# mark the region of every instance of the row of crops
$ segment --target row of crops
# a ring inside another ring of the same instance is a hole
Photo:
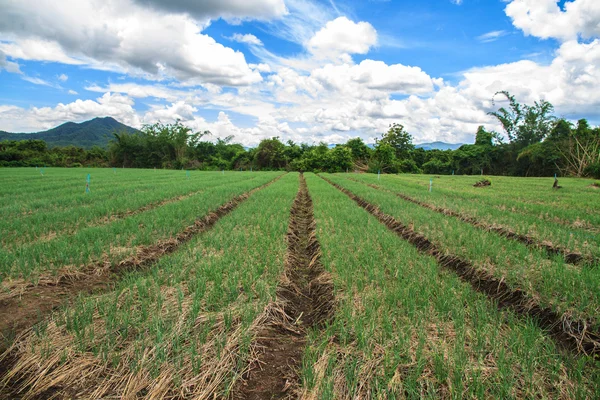
[[[561,179],[562,191],[552,190],[552,180],[493,178],[492,187],[473,188],[474,177],[439,177],[348,174],[305,174],[274,172],[203,172],[91,169],[90,193],[85,192],[85,174],[74,170],[48,169],[42,175],[31,169],[0,170],[2,207],[0,265],[0,331],[4,338],[0,360],[0,397],[15,398],[294,398],[319,399],[395,398],[595,398],[600,394],[599,247],[600,221],[593,210],[600,193],[584,180]],[[502,232],[528,237],[526,243]],[[566,254],[581,254],[581,260],[565,258]]]

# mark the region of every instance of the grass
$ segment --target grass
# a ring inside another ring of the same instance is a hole
[[[82,397],[170,396],[178,395],[200,398],[215,394],[225,396],[235,380],[248,365],[253,328],[265,318],[265,307],[274,299],[277,282],[283,270],[286,247],[284,239],[288,224],[289,210],[297,190],[298,179],[296,174],[289,174],[276,183],[254,194],[236,210],[219,221],[213,230],[191,241],[177,252],[164,258],[148,272],[132,274],[119,283],[115,291],[102,295],[79,298],[72,306],[56,314],[45,324],[37,327],[15,344],[16,364],[11,373],[33,377],[31,395],[41,392],[53,385],[74,390]]]
[[[564,189],[552,190],[553,178],[518,178],[496,177],[490,178],[493,186],[484,188],[473,188],[473,184],[479,177],[440,176],[440,177],[404,175],[383,175],[379,181],[375,176],[364,174],[352,174],[351,177],[366,183],[376,184],[393,191],[407,195],[421,201],[475,217],[488,224],[505,226],[518,233],[535,237],[540,241],[547,241],[596,258],[600,258],[600,218],[594,206],[598,201],[598,191],[590,186],[592,181],[583,179],[559,179]],[[433,182],[433,192],[428,191],[430,178]]]
[[[180,201],[174,202],[127,218],[116,220],[107,224],[82,228],[71,234],[60,236],[51,241],[37,241],[18,246],[12,251],[0,249],[0,279],[27,278],[35,281],[40,273],[56,271],[65,267],[76,269],[88,264],[101,261],[111,263],[117,262],[133,254],[138,246],[148,245],[173,236],[200,217],[236,196],[270,181],[282,173],[273,172],[261,174],[254,179],[247,179],[229,184],[215,186],[206,191],[191,196]]]
[[[0,223],[0,238],[3,247],[13,249],[22,244],[37,240],[47,241],[63,234],[71,234],[83,227],[107,223],[140,209],[148,209],[156,207],[169,200],[178,200],[186,195],[191,196],[221,185],[231,184],[248,179],[248,175],[231,173],[227,177],[212,173],[210,174],[197,174],[189,179],[184,178],[153,181],[120,181],[94,188],[93,194],[86,194],[79,191],[74,193],[70,192],[57,196],[47,197],[44,208],[33,207],[31,202],[20,202],[19,214],[9,214]],[[128,196],[119,196],[126,191]],[[47,204],[51,200],[54,204]]]
[[[561,353],[550,339],[532,323],[507,312],[499,312],[491,301],[477,293],[451,273],[442,270],[433,258],[420,255],[414,247],[399,238],[343,194],[322,180],[312,176],[307,178],[314,204],[323,264],[333,275],[337,305],[334,319],[324,332],[314,332],[305,353],[302,372],[306,398],[319,399],[386,398],[586,398],[597,393],[600,376],[594,361]]]
[[[27,282],[87,266],[115,265],[138,254],[143,247],[167,242],[226,202],[281,176],[279,180],[255,192],[212,226],[141,269],[109,277],[113,286],[65,300],[65,305],[24,332],[0,358],[0,381],[26,398],[43,398],[54,394],[59,398],[230,398],[250,367],[259,366],[258,337],[268,327],[287,327],[279,322],[288,300],[281,293],[294,271],[283,271],[290,256],[286,243],[291,206],[298,191],[298,174],[277,172],[195,172],[175,171],[48,168],[43,176],[34,168],[0,169],[1,206],[0,277],[4,289],[16,282]],[[297,385],[290,385],[303,399],[464,398],[505,398],[576,399],[597,398],[600,391],[600,361],[561,347],[537,323],[507,309],[499,310],[496,303],[390,230],[335,187],[313,174],[305,174],[314,209],[321,263],[333,285],[335,308],[325,323],[309,327]],[[599,192],[583,180],[560,179],[561,191],[551,191],[552,180],[493,177],[491,188],[472,188],[478,177],[434,177],[434,192],[428,192],[429,177],[345,174],[322,175],[366,200],[434,242],[444,253],[457,255],[515,288],[527,292],[536,302],[574,318],[589,319],[599,328],[600,284],[597,267],[565,264],[564,260],[398,198],[396,192],[552,241],[594,255],[597,241],[584,246],[584,236],[599,227],[597,217],[590,214]],[[92,173],[92,193],[84,195],[86,173]],[[299,344],[306,341],[293,326]],[[380,185],[388,191],[371,188],[365,183]]]
[[[392,216],[429,239],[444,251],[471,261],[476,268],[482,269],[503,280],[514,289],[521,289],[528,293],[543,306],[549,307],[561,314],[567,314],[583,320],[590,319],[596,329],[600,324],[596,317],[600,308],[600,282],[596,268],[576,267],[565,263],[560,256],[549,259],[543,250],[527,248],[524,244],[506,239],[491,232],[485,232],[457,219],[448,217],[397,198],[393,193],[384,192],[344,178],[342,175],[326,175],[333,181],[380,208],[383,212]]]

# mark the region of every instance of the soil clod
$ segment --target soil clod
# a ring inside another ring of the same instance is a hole
[[[558,184],[558,179],[555,178],[553,186],[553,189],[560,189],[563,187],[559,185]]]
[[[491,186],[491,181],[485,179],[478,182],[473,185],[475,187],[482,187]]]

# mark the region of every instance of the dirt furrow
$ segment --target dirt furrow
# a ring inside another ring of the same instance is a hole
[[[486,295],[497,302],[499,309],[509,309],[520,315],[534,320],[540,327],[548,332],[558,344],[574,352],[597,356],[600,354],[600,332],[592,328],[593,324],[588,320],[577,320],[566,314],[561,315],[549,308],[541,306],[534,298],[523,290],[510,288],[503,279],[498,279],[486,271],[475,268],[471,262],[451,254],[447,254],[425,237],[412,229],[404,225],[391,216],[384,213],[376,207],[343,187],[325,178],[320,177],[349,197],[403,239],[409,242],[422,252],[435,258],[441,266],[454,272],[464,281],[470,284],[473,289]]]
[[[304,177],[300,174],[300,189],[291,209],[287,240],[288,249],[285,264],[284,274],[277,288],[277,300],[266,308],[279,315],[272,318],[255,333],[257,338],[254,343],[256,354],[249,371],[239,383],[234,391],[234,398],[249,400],[298,398],[300,384],[297,371],[300,367],[308,329],[317,328],[330,319],[333,312],[333,285],[329,275],[324,269],[320,261],[321,251],[316,236],[316,224],[313,214],[313,206]]]
[[[154,263],[165,255],[172,253],[195,236],[212,228],[220,218],[230,213],[254,193],[272,184],[280,179],[283,174],[271,181],[234,198],[196,221],[173,238],[160,241],[152,245],[138,247],[134,255],[114,264],[107,261],[92,264],[84,268],[70,271],[63,271],[57,275],[46,275],[41,277],[37,285],[24,280],[14,281],[11,288],[5,288],[5,293],[0,293],[0,350],[5,349],[15,336],[25,329],[34,325],[41,320],[43,316],[72,299],[80,293],[88,294],[95,292],[108,290],[117,277],[124,272],[144,268]]]
[[[462,214],[458,212],[424,202],[403,194],[386,189],[374,184],[367,184],[358,180],[347,178],[358,183],[364,184],[375,189],[385,191],[391,193],[404,200],[444,215],[453,217],[480,229],[497,233],[499,235],[512,240],[518,241],[532,248],[539,248],[545,250],[549,256],[559,255],[564,258],[565,262],[571,264],[581,264],[592,265],[597,261],[592,259],[584,257],[581,253],[571,251],[561,246],[546,242],[542,242],[531,236],[517,233],[503,226],[491,225],[479,220],[474,217]]]

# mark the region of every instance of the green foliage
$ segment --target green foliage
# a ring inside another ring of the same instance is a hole
[[[600,163],[595,163],[587,166],[584,172],[586,176],[592,177],[596,179],[600,179]]]
[[[286,166],[285,152],[284,154],[285,145],[280,141],[278,137],[274,137],[271,139],[265,139],[261,141],[254,155],[254,163],[258,169],[280,169]]]
[[[513,95],[506,91],[499,91],[495,95],[501,94],[508,100],[509,104],[508,108],[502,107],[497,111],[488,113],[497,119],[502,125],[511,143],[513,143],[522,148],[541,141],[549,134],[553,126],[555,118],[552,114],[554,108],[552,104],[545,100],[535,101],[533,105],[519,104]]]
[[[94,167],[108,166],[108,153],[103,149],[98,147],[94,147],[89,150],[72,146],[49,148],[44,140],[24,140],[22,141],[6,141],[0,142],[0,166],[7,167],[24,167],[47,166],[69,167],[86,166],[96,166]]]
[[[376,140],[377,146],[382,145],[389,145],[394,149],[396,158],[401,159],[408,158],[411,152],[415,148],[412,142],[413,138],[409,133],[404,130],[404,126],[397,123],[395,123],[390,125],[388,132],[383,135],[381,139]]]

